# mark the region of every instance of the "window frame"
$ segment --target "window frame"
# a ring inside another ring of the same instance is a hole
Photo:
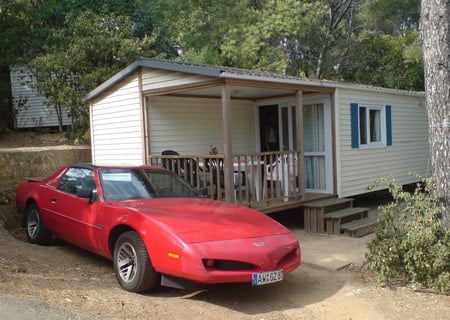
[[[88,182],[93,182],[95,188],[94,174],[93,170],[89,168],[73,167],[69,167],[64,173],[59,182],[57,188],[57,190],[76,196],[78,191],[86,181],[91,180]]]
[[[379,107],[359,105],[358,108],[358,114],[361,115],[361,113],[364,109],[365,120],[364,125],[361,121],[361,117],[359,117],[358,129],[360,138],[359,144],[359,148],[386,147],[386,129],[385,106]],[[370,111],[376,111],[379,116],[379,123],[380,136],[378,141],[371,141],[372,133],[372,126],[371,128],[372,121],[371,117],[373,113]],[[366,130],[365,131],[365,137],[366,143],[361,142],[361,137],[362,129]]]
[[[389,105],[381,106],[383,105],[374,105],[351,103],[351,119],[352,141],[352,148],[365,149],[386,147],[392,145],[392,125],[391,106]],[[379,116],[380,140],[378,141],[371,141],[371,115],[374,114],[370,111],[376,111]],[[365,130],[365,142],[363,143],[361,134],[363,134],[361,130]],[[361,115],[364,111],[364,123],[361,123]]]

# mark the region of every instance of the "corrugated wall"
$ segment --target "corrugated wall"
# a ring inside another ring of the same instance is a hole
[[[12,66],[10,71],[11,81],[11,86],[13,101],[13,107],[17,113],[16,117],[15,126],[17,128],[30,128],[51,127],[59,125],[57,116],[53,108],[49,108],[45,103],[46,99],[38,90],[36,86],[36,79],[31,69],[25,66]],[[63,112],[63,125],[70,125],[72,120],[67,116],[68,112]]]
[[[148,107],[150,150],[150,154],[161,154],[162,150],[171,149],[183,154],[208,154],[210,144],[214,144],[218,149],[218,153],[223,153],[223,132],[221,99],[193,98],[153,97],[149,98]],[[253,103],[248,101],[232,100],[232,131],[233,153],[256,151],[255,140],[255,127],[253,110]]]
[[[92,159],[95,164],[120,164],[139,165],[145,163],[145,156],[143,150],[143,144],[142,125],[143,121],[141,104],[139,92],[139,83],[137,73],[133,75],[121,82],[117,87],[103,95],[101,99],[95,101],[91,106],[91,126],[92,146],[93,154]]]
[[[399,94],[357,90],[339,89],[337,94],[338,100],[338,116],[339,126],[337,143],[338,171],[338,192],[341,197],[350,196],[367,192],[367,186],[382,177],[394,177],[399,183],[404,184],[415,182],[416,178],[408,173],[412,172],[427,175],[429,170],[427,117],[424,105],[424,98]],[[367,106],[379,106],[392,105],[392,146],[369,148],[351,148],[351,131],[350,108],[351,103]]]
[[[142,70],[142,76],[143,92],[150,90],[155,90],[163,88],[174,87],[184,85],[189,85],[206,81],[211,80],[211,78],[205,76],[189,74],[172,71],[161,70],[147,69]]]

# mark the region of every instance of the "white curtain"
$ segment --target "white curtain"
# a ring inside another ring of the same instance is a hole
[[[323,104],[313,104],[303,106],[304,128],[304,148],[305,156],[306,188],[311,189],[326,189],[325,164],[325,158],[324,113],[324,108]]]
[[[381,114],[380,110],[371,109],[370,112],[370,142],[377,142],[381,141]]]

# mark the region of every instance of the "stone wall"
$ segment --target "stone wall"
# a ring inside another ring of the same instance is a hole
[[[24,148],[6,149],[0,149],[0,189],[6,189],[14,187],[25,178],[30,177],[46,177],[62,165],[76,163],[91,163],[91,151],[90,147],[66,146],[58,146],[56,147]]]
[[[24,148],[4,149],[0,149],[0,226],[4,226],[8,229],[14,230],[22,225],[22,217],[15,208],[15,191],[17,186],[24,178],[31,177],[46,177],[62,165],[74,163],[91,163],[91,147],[61,146],[57,147]]]

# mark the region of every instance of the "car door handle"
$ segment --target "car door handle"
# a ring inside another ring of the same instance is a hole
[[[50,199],[52,203],[56,203],[57,202],[57,198],[52,198]]]

